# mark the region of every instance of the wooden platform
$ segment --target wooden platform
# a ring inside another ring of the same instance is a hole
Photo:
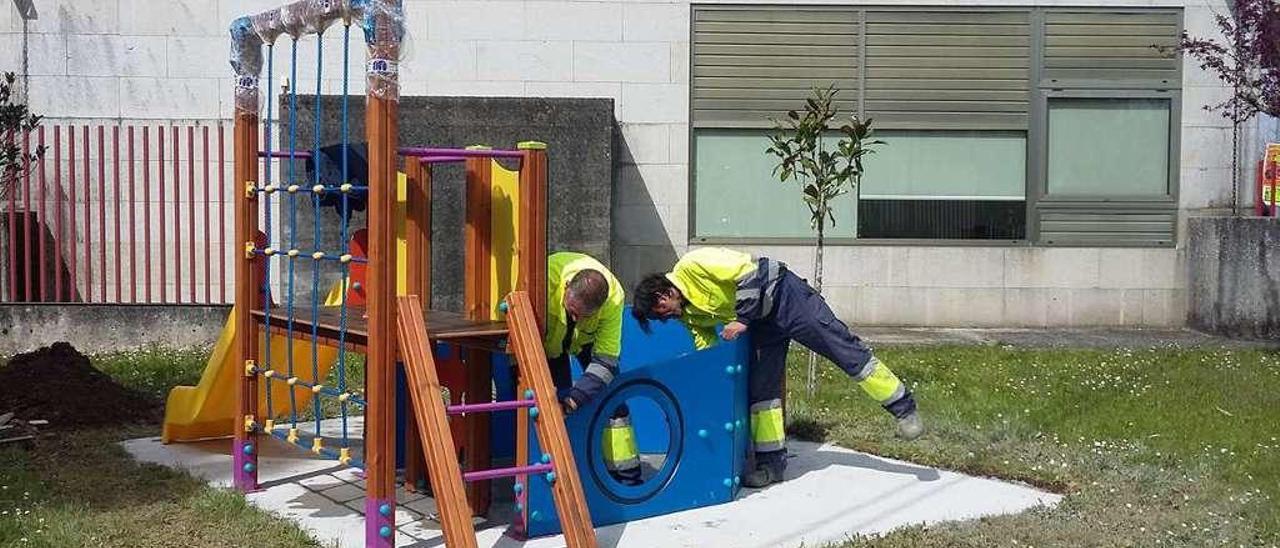
[[[470,320],[458,313],[428,309],[425,313],[427,337],[432,342],[447,342],[463,346],[491,350],[506,351],[502,342],[509,332],[504,321]],[[316,314],[316,334],[324,345],[339,346],[341,318],[338,308],[322,307]],[[345,344],[350,347],[364,348],[368,339],[367,324],[362,308],[352,308],[347,311]],[[294,337],[309,340],[312,334],[312,309],[308,307],[294,307],[292,327]],[[279,334],[278,330],[287,330],[290,324],[288,310],[283,307],[272,307],[270,319],[273,334]],[[252,315],[260,325],[264,315],[263,310],[253,310]]]

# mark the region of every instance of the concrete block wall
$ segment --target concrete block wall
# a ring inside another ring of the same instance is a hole
[[[857,325],[924,325],[950,327],[1181,326],[1185,321],[1187,303],[1185,259],[1182,250],[1162,249],[856,246],[836,246],[827,249],[825,260],[824,293],[837,314]],[[813,282],[813,251],[795,246],[757,246],[743,249],[783,260],[797,274]]]
[[[689,3],[643,0],[404,0],[409,33],[402,70],[402,94],[413,95],[612,97],[616,116],[612,267],[629,284],[647,272],[668,267],[689,245]],[[1183,243],[1176,249],[1098,249],[856,246],[833,248],[828,265],[832,298],[841,314],[856,323],[970,325],[1182,325],[1186,307]],[[226,25],[233,17],[273,7],[278,0],[171,1],[161,10],[142,0],[34,0],[40,19],[23,24],[11,3],[0,8],[0,63],[17,68],[24,39],[30,64],[32,105],[47,114],[70,118],[167,117],[226,120],[231,114],[231,78],[226,63]],[[1229,206],[1230,128],[1222,118],[1202,109],[1224,97],[1222,85],[1189,61],[1184,67],[1180,196],[1184,219],[1199,210]],[[1186,27],[1192,34],[1211,35],[1213,13],[1226,13],[1226,0],[815,0],[798,3],[964,6],[1156,6],[1185,8]],[[326,35],[321,90],[338,93],[340,31]],[[298,90],[315,92],[315,40],[306,40],[299,46]],[[753,246],[749,250],[792,258],[792,265],[809,264],[810,248]],[[275,52],[279,67],[289,55],[283,41]],[[1117,265],[1152,264],[1135,272],[1111,267]],[[363,92],[363,78],[351,78],[352,93]]]
[[[1274,339],[1280,335],[1280,248],[1280,220],[1272,218],[1201,217],[1190,222],[1191,235],[1188,249],[1191,292],[1189,322],[1195,328],[1221,335],[1262,339]]]

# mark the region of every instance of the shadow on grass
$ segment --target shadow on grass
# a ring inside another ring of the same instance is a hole
[[[811,417],[794,417],[789,420],[786,427],[789,437],[799,440],[804,441],[821,443],[827,441],[831,429],[834,424],[829,421],[820,421]]]

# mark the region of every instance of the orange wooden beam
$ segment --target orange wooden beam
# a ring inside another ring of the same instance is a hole
[[[491,319],[494,308],[490,295],[491,286],[492,214],[492,162],[489,158],[473,157],[465,161],[466,177],[464,307],[465,314],[474,321]],[[476,413],[462,418],[465,422],[464,462],[467,472],[482,469],[490,465],[489,435],[491,418],[488,414]],[[463,351],[463,360],[466,367],[466,392],[468,404],[486,402],[492,400],[492,372],[491,355],[483,350],[469,349]],[[468,483],[467,492],[474,514],[486,513],[490,502],[491,484],[488,480]]]
[[[412,295],[398,297],[398,329],[401,350],[404,357],[413,412],[417,417],[418,437],[430,441],[425,448],[427,465],[446,545],[451,547],[472,548],[476,543],[472,514],[463,485],[462,473],[458,464],[441,393],[442,387],[437,374],[422,312],[423,305],[418,296]]]
[[[542,344],[542,338],[529,294],[522,291],[514,291],[508,297],[508,322],[512,345],[521,376],[532,390],[539,411],[536,430],[540,446],[550,457],[555,469],[555,479],[550,485],[566,542],[569,548],[595,548],[596,538],[578,474],[575,460],[564,424],[564,416],[551,378]]]
[[[368,341],[366,367],[365,461],[366,483],[366,542],[381,547],[394,545],[395,530],[394,511],[384,514],[379,511],[384,505],[395,508],[395,399],[397,343],[396,330],[396,242],[394,208],[397,187],[398,83],[393,75],[370,75],[365,124],[368,147],[368,267],[366,284]],[[375,23],[379,41],[370,46],[370,55],[375,58],[398,59],[398,45],[393,37],[392,22],[383,17]]]
[[[234,208],[235,241],[241,249],[235,262],[235,287],[236,363],[246,370],[237,377],[235,393],[239,427],[235,429],[233,448],[234,459],[233,484],[239,490],[252,491],[257,489],[257,435],[252,425],[258,422],[258,381],[249,364],[250,360],[256,360],[258,353],[257,324],[253,321],[252,312],[261,300],[261,288],[253,283],[255,266],[260,258],[249,251],[256,248],[258,219],[258,192],[249,190],[251,186],[256,187],[258,178],[259,118],[256,111],[237,110],[234,122],[234,146],[233,155],[236,196]]]
[[[428,167],[418,158],[403,158],[407,183],[406,218],[406,240],[407,256],[405,260],[407,268],[406,294],[419,296],[421,304],[429,307],[430,299],[429,271],[430,265],[430,187],[427,179]],[[416,414],[410,409],[405,415],[405,484],[407,489],[415,490],[426,477],[423,467],[423,448],[418,433]]]

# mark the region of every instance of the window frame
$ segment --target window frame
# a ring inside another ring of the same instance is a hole
[[[1030,153],[1037,164],[1035,169],[1039,174],[1034,190],[1035,201],[1042,203],[1067,202],[1138,202],[1177,203],[1180,161],[1176,152],[1180,150],[1181,118],[1181,96],[1168,90],[1107,89],[1056,89],[1038,91],[1043,113],[1042,130],[1044,139],[1042,145]],[[1049,102],[1054,99],[1159,99],[1169,101],[1169,123],[1167,149],[1168,155],[1166,195],[1139,194],[1121,195],[1065,194],[1051,194],[1048,190],[1048,173],[1049,137],[1048,132]]]
[[[1167,207],[1176,212],[1180,198],[1181,175],[1180,169],[1183,85],[1185,78],[1179,53],[1179,80],[1175,82],[1164,80],[1060,80],[1044,78],[1045,60],[1046,14],[1063,10],[1086,10],[1091,12],[1154,13],[1176,13],[1179,35],[1185,28],[1185,7],[1083,6],[1065,8],[1027,6],[873,5],[748,4],[704,2],[690,2],[690,23],[688,31],[689,55],[687,70],[689,105],[686,131],[688,144],[686,240],[689,245],[814,245],[817,237],[745,237],[699,236],[696,230],[696,130],[701,129],[745,129],[737,126],[702,126],[693,120],[694,76],[694,17],[699,8],[759,8],[765,6],[800,8],[848,9],[855,12],[858,23],[858,115],[865,116],[867,12],[877,10],[912,11],[1026,11],[1030,17],[1030,62],[1026,171],[1025,188],[1026,228],[1023,239],[951,239],[827,237],[824,243],[833,245],[866,246],[1009,247],[1109,247],[1104,241],[1077,245],[1042,241],[1040,214],[1046,209],[1069,207],[1090,207],[1102,210],[1141,209]],[[1048,194],[1048,103],[1051,98],[1160,99],[1170,101],[1168,160],[1169,193],[1164,196],[1090,196],[1086,195],[1054,196]],[[1179,239],[1176,222],[1169,241],[1143,247],[1173,247]],[[908,129],[945,131],[950,128],[922,128]],[[1131,244],[1121,243],[1112,247],[1136,247]],[[856,200],[861,189],[851,193]]]

